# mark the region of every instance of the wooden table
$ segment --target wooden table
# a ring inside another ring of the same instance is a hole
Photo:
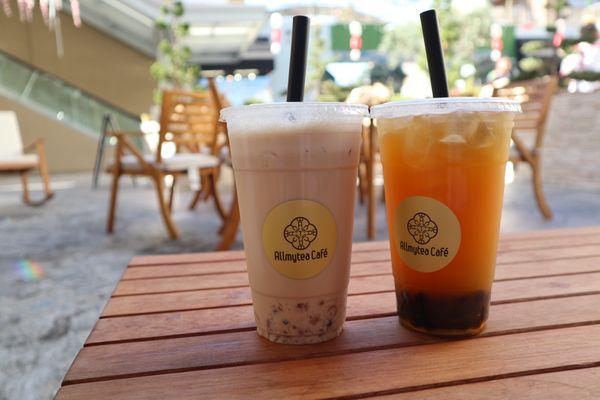
[[[347,321],[344,333],[337,339],[320,345],[288,346],[270,343],[256,336],[243,252],[231,252],[134,257],[97,323],[64,379],[57,399],[91,399],[318,398],[342,398],[385,397],[400,399],[600,399],[600,227],[505,235],[501,241],[489,323],[485,333],[469,340],[445,340],[423,336],[402,329],[398,324],[387,242],[357,243],[354,248]]]

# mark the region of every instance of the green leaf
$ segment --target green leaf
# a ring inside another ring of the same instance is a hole
[[[528,57],[521,59],[519,62],[519,66],[523,71],[528,72],[532,72],[543,71],[544,67],[544,62],[542,59],[533,57]]]
[[[533,40],[523,44],[521,47],[521,51],[526,55],[530,55],[531,54],[539,51],[545,48],[550,47],[549,44],[548,44],[541,40]]]
[[[162,102],[163,93],[162,90],[158,89],[154,89],[153,94],[153,100],[155,104],[160,105]]]
[[[155,27],[160,30],[163,31],[167,29],[168,29],[168,23],[161,19],[157,19],[155,22]]]
[[[175,26],[175,31],[178,37],[182,38],[188,35],[190,26],[189,23],[180,23]]]
[[[184,13],[185,12],[183,4],[181,1],[176,1],[173,3],[172,14],[175,15],[177,17],[181,17]]]
[[[160,81],[165,79],[167,75],[167,70],[164,65],[163,66],[160,62],[156,62],[151,65],[150,70],[151,75],[153,76],[155,80]]]
[[[163,16],[158,18],[155,22],[156,27],[159,29],[163,38],[157,44],[157,48],[158,60],[150,66],[150,71],[159,87],[167,87],[192,88],[198,85],[199,70],[198,66],[187,64],[192,52],[188,46],[184,46],[181,39],[189,34],[190,24],[186,22],[181,22],[179,18],[184,15],[184,5],[182,1],[177,1],[166,1],[164,5],[160,9]],[[156,96],[155,101],[159,102]]]
[[[166,39],[161,39],[158,44],[158,50],[163,53],[170,53],[172,50],[172,46],[170,42]]]

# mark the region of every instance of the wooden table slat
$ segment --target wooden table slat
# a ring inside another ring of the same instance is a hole
[[[175,264],[182,263],[205,262],[217,262],[241,260],[245,260],[244,251],[228,251],[226,252],[216,251],[214,252],[188,253],[157,255],[146,255],[133,257],[129,264],[130,267],[146,265]],[[352,248],[353,252],[357,252],[379,250],[387,249],[387,244],[383,241],[374,241],[370,242],[353,243]]]
[[[112,316],[174,311],[175,310],[195,310],[218,307],[241,306],[251,304],[251,295],[249,286],[229,289],[225,291],[221,289],[213,289],[168,293],[115,297],[109,300],[102,315],[103,318]],[[510,280],[495,282],[492,291],[492,301],[509,301],[519,299],[530,299],[548,296],[567,295],[600,291],[600,272],[572,275],[544,277],[519,280]],[[350,297],[359,294],[390,292],[394,291],[394,284],[390,275],[379,275],[353,278],[350,283],[349,290]]]
[[[564,400],[568,399],[587,400],[597,400],[600,392],[600,368],[596,367],[553,372],[493,380],[424,390],[412,391],[405,393],[377,396],[370,398],[381,400],[446,400],[450,399],[473,400],[504,400],[508,399],[531,400]]]
[[[150,293],[163,293],[183,291],[228,288],[248,286],[247,272],[238,272],[236,273],[165,277],[160,279],[152,278],[128,280],[122,280],[115,289],[113,296],[117,296]],[[500,255],[498,260],[496,280],[511,279],[516,279],[528,277],[578,273],[585,272],[600,271],[600,244],[596,246],[583,246],[577,258],[582,260],[574,265],[572,257],[556,257],[552,259],[546,259],[542,258],[534,261],[509,262],[505,260],[509,257]],[[373,275],[391,274],[391,262],[388,260],[379,262],[351,264],[351,277],[367,277]],[[562,254],[559,249],[554,249],[555,253]]]
[[[525,263],[505,264],[497,265],[495,273],[495,281],[499,281],[511,279],[525,279],[535,277],[539,277],[555,275],[576,274],[600,271],[600,256],[590,256],[578,258],[575,263],[572,258],[565,258],[552,260],[534,261]]]
[[[123,317],[101,318],[88,339],[88,344],[127,340],[135,340],[170,335],[186,335],[207,332],[204,327],[212,329],[217,326],[227,327],[227,318],[233,314],[245,315],[247,319],[241,326],[252,326],[253,318],[249,297],[246,306],[241,307],[226,307],[213,310],[178,311],[158,314],[136,315]],[[547,297],[562,297],[593,293],[600,293],[600,273],[559,277],[539,278],[525,280],[496,282],[492,291],[492,303],[501,303],[532,300]],[[173,308],[180,304],[196,304],[192,296],[197,293],[203,293],[207,291],[112,298],[107,306],[108,313],[138,313],[149,305],[155,310],[167,302],[167,298],[173,301]],[[390,314],[396,312],[395,295],[392,288],[388,292],[349,296],[348,300],[347,315],[350,319],[366,318],[374,314]],[[379,285],[389,285],[390,279],[380,279]],[[108,309],[111,305],[117,308],[115,312]],[[216,317],[217,321],[209,320],[209,315],[211,319]],[[123,300],[124,304],[117,304]],[[173,300],[170,296],[178,298]],[[237,323],[242,322],[236,318]],[[372,279],[381,277],[369,277]],[[229,289],[228,293],[235,289]]]
[[[586,256],[578,258],[576,263],[570,258],[525,262],[527,263],[499,264],[496,269],[495,280],[518,279],[551,275],[572,274],[600,271],[600,256]],[[187,276],[203,276],[207,287],[217,288],[231,286],[226,282],[231,278],[227,275],[235,275],[236,284],[246,277],[244,281],[247,285],[247,274],[244,263],[238,272],[198,274],[194,273],[198,264],[184,264],[171,266],[153,267],[140,267],[127,269],[121,283],[132,281],[150,279],[160,279],[168,277]],[[351,271],[351,277],[387,274],[391,274],[391,260],[381,262],[352,264]],[[222,281],[219,275],[224,275]]]
[[[219,261],[240,260],[244,259],[243,251],[231,251],[229,252],[215,252],[193,253],[159,255],[137,256],[130,261],[129,266],[153,265],[186,263],[199,262],[212,262]],[[555,238],[582,237],[600,234],[600,227],[590,226],[592,227],[572,228],[566,228],[542,231],[510,233],[503,235],[503,242],[536,240],[542,238]],[[353,250],[358,251],[369,251],[375,248],[383,248],[387,246],[386,242],[367,242],[353,244]]]
[[[246,265],[245,260],[236,260],[232,261],[184,263],[167,265],[137,266],[126,270],[122,279],[126,280],[183,276],[191,276],[195,275],[202,276],[214,274],[241,273],[246,271]],[[499,247],[499,253],[503,253],[522,250],[543,249],[554,249],[566,247],[579,246],[596,245],[600,246],[600,232],[599,234],[580,237],[541,239],[530,241],[515,241],[511,242],[505,241],[501,241]],[[362,268],[366,270],[374,262],[364,263],[358,263],[353,259],[353,269],[357,271]],[[387,255],[384,262],[389,262],[389,255]],[[386,243],[384,250],[390,250]]]
[[[418,386],[435,385],[514,374],[526,374],[568,366],[600,366],[600,325],[587,326],[458,341],[450,341],[439,343],[303,360],[279,362],[275,368],[270,364],[262,364],[176,373],[63,386],[57,396],[59,400],[80,398],[93,392],[96,397],[127,399],[165,398],[176,392],[178,399],[213,398],[255,398],[264,396],[267,389],[270,398],[311,397],[329,397],[359,395]]]
[[[283,353],[281,346],[260,339],[253,330],[254,324],[248,324],[248,331],[210,335],[85,347],[79,354],[65,378],[66,382],[121,376],[146,374],[158,371],[166,371],[220,367],[226,365],[245,364],[276,361],[377,348],[407,346],[437,341],[433,338],[412,333],[399,327],[397,316],[348,321],[342,336],[333,342],[312,346],[291,346]],[[496,305],[492,306],[490,317],[484,336],[494,335],[595,322],[600,323],[600,295],[595,295]]]

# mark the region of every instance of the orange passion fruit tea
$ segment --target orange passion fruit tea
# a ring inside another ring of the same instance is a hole
[[[454,336],[472,335],[483,331],[487,319],[496,257],[503,197],[505,167],[507,161],[514,115],[521,110],[517,103],[501,99],[437,98],[429,100],[390,103],[374,107],[371,115],[377,119],[383,170],[391,253],[399,316],[402,325],[410,329],[430,334]]]
[[[336,103],[290,102],[286,103],[227,108],[220,115],[227,123],[231,149],[253,305],[258,334],[274,342],[293,344],[317,343],[340,335],[345,317],[347,288],[349,280],[356,182],[363,118],[368,115],[368,107]]]

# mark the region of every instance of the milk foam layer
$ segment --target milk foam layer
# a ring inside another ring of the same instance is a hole
[[[358,159],[357,134],[357,124],[346,121],[328,121],[324,123],[310,122],[302,122],[286,123],[281,126],[268,126],[263,122],[244,130],[242,134],[230,134],[234,169],[239,170],[273,170],[312,169],[321,169],[351,167],[355,165]]]

